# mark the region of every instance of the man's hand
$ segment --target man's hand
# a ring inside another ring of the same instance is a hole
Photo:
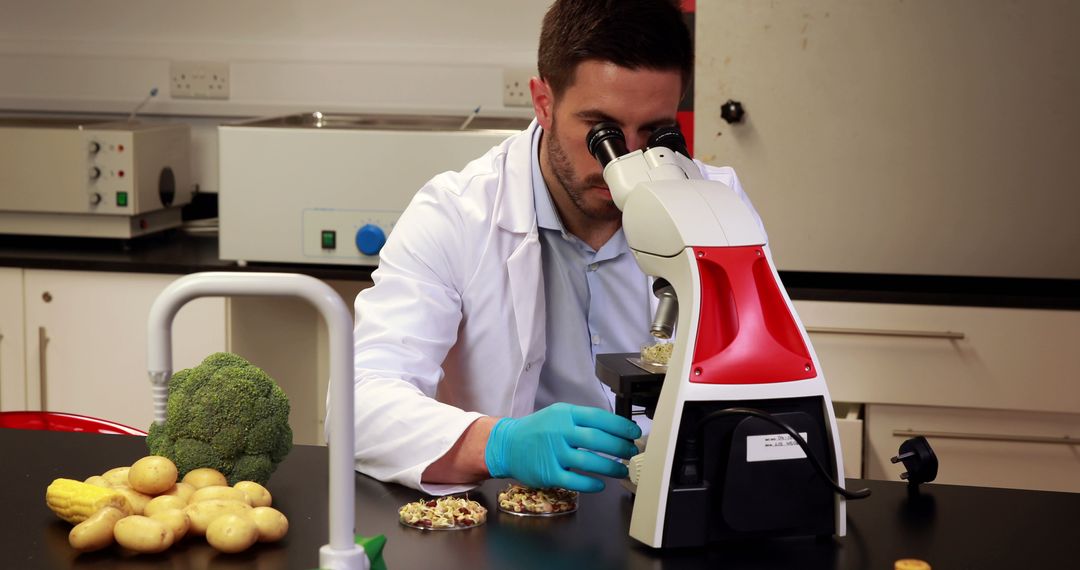
[[[628,459],[639,452],[632,440],[641,436],[641,430],[634,422],[601,409],[558,403],[520,419],[503,418],[496,423],[488,439],[485,451],[485,461],[491,477],[511,477],[528,486],[539,488],[558,487],[583,492],[598,492],[604,488],[604,483],[599,479],[571,471],[570,469],[620,478],[627,477],[627,466],[593,452]]]

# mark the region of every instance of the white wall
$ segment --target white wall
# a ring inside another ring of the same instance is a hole
[[[767,225],[777,265],[787,270],[1080,279],[1080,187],[1076,174],[1080,127],[1080,3],[1073,0],[860,0],[787,0],[780,2],[728,0],[698,3],[698,59],[696,71],[696,152],[703,161],[733,165]],[[719,111],[727,99],[741,100],[748,113],[742,125],[727,125]]]
[[[360,1],[239,0],[235,1],[189,0],[181,2],[118,0],[0,0],[0,109],[126,112],[154,86],[159,86],[163,93],[144,110],[149,113],[226,116],[257,115],[295,110],[420,109],[463,112],[479,105],[493,112],[501,109],[501,70],[505,67],[534,66],[539,25],[548,2],[527,0],[415,1],[410,2]],[[171,60],[229,62],[231,69],[231,96],[228,102],[173,100],[168,96],[168,69]]]
[[[193,125],[193,175],[203,191],[217,190],[216,124],[241,118],[320,110],[326,112],[399,112],[466,113],[480,105],[484,114],[530,116],[530,110],[502,107],[502,69],[533,67],[541,19],[549,4],[546,0],[393,1],[209,0],[162,1],[110,0],[0,0],[0,114],[31,113],[128,114],[156,85],[160,94],[142,109],[142,115],[178,118]],[[229,63],[231,88],[228,101],[172,99],[169,95],[169,69],[171,61],[212,61]]]

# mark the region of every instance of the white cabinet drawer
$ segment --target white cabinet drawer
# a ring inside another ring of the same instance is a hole
[[[939,460],[938,483],[1076,492],[1080,492],[1080,414],[1039,413],[915,406],[870,405],[865,408],[867,478],[897,480],[904,469],[902,464],[892,464],[889,459],[896,455],[900,444],[914,435],[926,435]]]
[[[834,401],[1004,409],[1069,413],[1080,411],[1080,350],[1076,350],[1080,332],[1080,311],[1070,311],[807,301],[794,303],[813,343]]]

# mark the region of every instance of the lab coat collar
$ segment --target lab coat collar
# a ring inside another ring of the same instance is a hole
[[[534,189],[531,182],[532,161],[539,159],[535,156],[531,156],[532,140],[539,123],[534,119],[526,130],[510,139],[504,159],[504,167],[506,175],[502,177],[498,191],[501,196],[498,202],[497,223],[500,228],[509,232],[523,234],[536,232],[537,223],[533,195]],[[527,182],[528,187],[520,183]]]

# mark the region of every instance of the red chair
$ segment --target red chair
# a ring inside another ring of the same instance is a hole
[[[37,411],[12,411],[8,412],[0,412],[0,428],[53,431],[146,436],[146,432],[121,424],[101,419],[69,413]]]

